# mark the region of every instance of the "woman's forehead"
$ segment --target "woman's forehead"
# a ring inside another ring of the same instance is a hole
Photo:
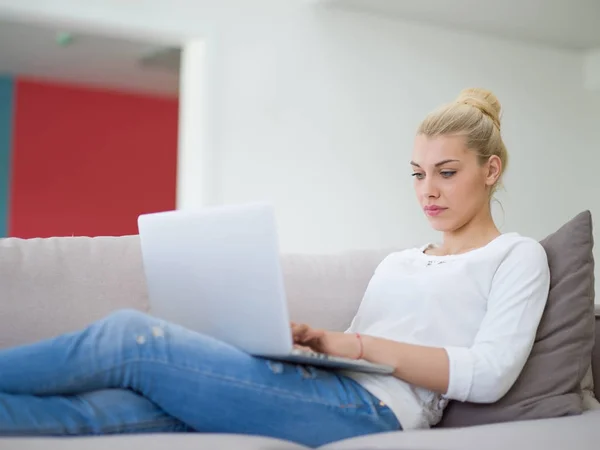
[[[420,165],[436,164],[440,161],[447,160],[457,160],[462,161],[466,159],[476,157],[473,153],[468,150],[464,136],[443,136],[429,137],[422,135],[416,136],[412,157],[412,161]]]

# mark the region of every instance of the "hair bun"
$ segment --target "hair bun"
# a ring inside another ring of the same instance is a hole
[[[500,128],[501,105],[498,99],[491,91],[479,88],[469,88],[462,91],[455,102],[466,104],[474,107],[480,110],[484,114],[491,118],[498,128]]]

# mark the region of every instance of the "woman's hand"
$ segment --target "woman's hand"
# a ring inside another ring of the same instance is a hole
[[[362,334],[359,340],[356,333],[344,333],[312,328],[308,325],[291,322],[291,328],[294,345],[298,348],[306,347],[310,350],[334,356],[356,359],[362,354],[362,359],[375,363],[387,365],[395,367],[394,376],[410,384],[422,387],[443,394],[447,392],[449,381],[449,360],[445,349],[409,344]]]
[[[291,321],[291,328],[294,345],[300,348],[305,347],[316,352],[323,353],[330,355],[355,359],[360,355],[360,344],[355,335],[329,331],[321,329],[315,329],[306,324],[297,324]]]

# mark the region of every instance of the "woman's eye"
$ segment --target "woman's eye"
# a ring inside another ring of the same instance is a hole
[[[420,173],[413,173],[412,176],[419,180],[423,179],[424,178],[424,174]]]
[[[456,172],[457,171],[442,171],[441,174],[444,178],[449,178],[453,176]]]

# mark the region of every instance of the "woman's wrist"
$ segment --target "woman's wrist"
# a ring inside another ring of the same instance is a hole
[[[363,336],[356,333],[328,332],[330,335],[330,340],[333,344],[332,347],[328,353],[337,356],[353,359],[358,359],[364,357]]]
[[[359,346],[359,353],[356,359],[363,359],[364,355],[364,345],[362,337],[360,333],[355,333]]]

